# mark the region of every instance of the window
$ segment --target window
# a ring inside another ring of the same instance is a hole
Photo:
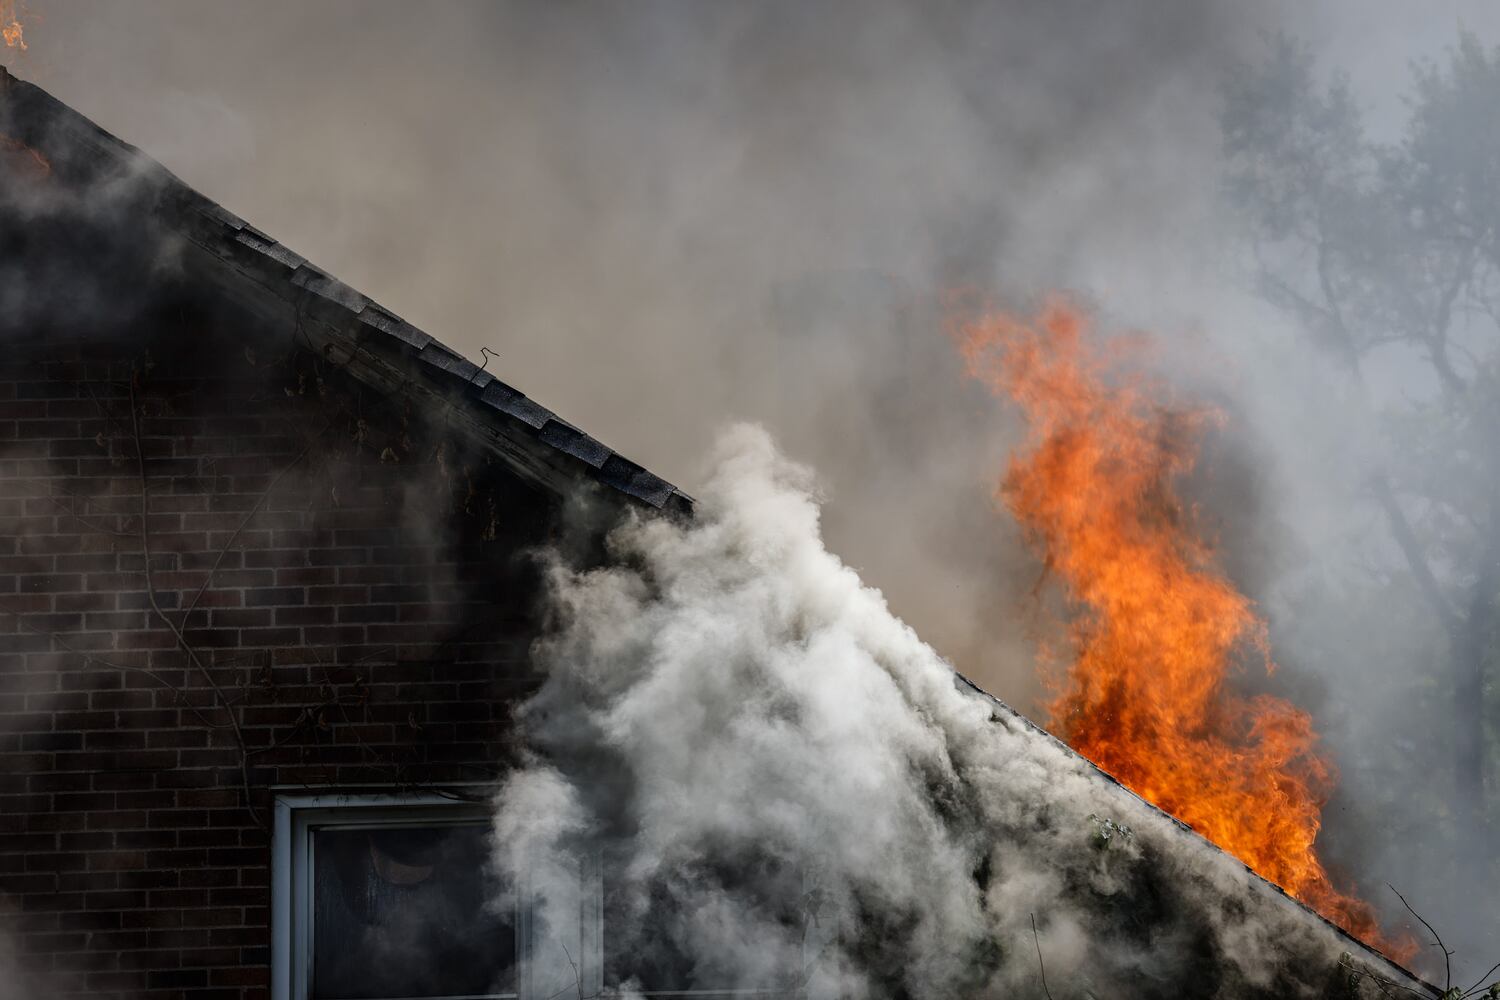
[[[552,874],[544,886],[534,872],[513,892],[490,869],[490,813],[487,805],[458,803],[433,795],[282,795],[276,801],[273,865],[272,1000],[611,1000],[634,990],[647,997],[827,1000],[838,995],[837,982],[820,971],[822,952],[837,933],[837,920],[818,915],[816,887],[799,868],[765,859],[721,871],[701,867],[674,873],[646,886],[627,887],[615,864],[597,856],[582,870]],[[757,973],[714,953],[690,955],[673,943],[693,940],[695,930],[713,924],[712,899],[688,889],[706,878],[735,888],[736,905],[751,905],[783,927],[785,946]],[[501,911],[496,900],[525,900]]]
[[[821,950],[811,883],[800,867],[768,857],[740,857],[736,865],[709,862],[661,874],[647,883],[631,885],[608,860],[602,860],[590,880],[598,899],[596,932],[587,934],[597,950],[600,996],[640,995],[646,997],[806,997],[809,976]],[[767,937],[753,949],[743,951],[737,942],[722,941],[723,952],[711,943],[746,913],[755,913]],[[740,911],[731,918],[724,910]]]
[[[273,899],[273,997],[278,1000],[469,1000],[519,996],[519,913],[497,911],[494,900],[515,897],[497,883],[489,865],[488,810],[429,796],[283,796],[277,801]]]

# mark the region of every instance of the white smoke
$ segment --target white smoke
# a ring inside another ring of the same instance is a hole
[[[1184,833],[999,704],[975,693],[822,543],[810,471],[783,458],[760,429],[742,425],[723,434],[694,522],[633,516],[609,535],[607,566],[581,569],[550,563],[555,626],[536,652],[547,682],[519,714],[532,752],[497,795],[498,866],[536,902],[538,995],[591,995],[609,978],[591,959],[578,914],[599,907],[601,876],[615,916],[602,933],[641,967],[673,966],[677,988],[807,987],[810,996],[939,997],[1041,993],[1040,950],[1054,995],[1292,996],[1316,993],[1335,967],[1339,946],[1331,930],[1277,898],[1236,863]]]

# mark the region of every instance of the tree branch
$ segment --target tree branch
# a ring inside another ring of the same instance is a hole
[[[1404,907],[1425,926],[1434,937],[1435,945],[1444,953],[1445,967],[1445,978],[1444,991],[1450,990],[1452,986],[1451,971],[1451,957],[1454,953],[1444,945],[1440,936],[1433,926],[1414,909],[1402,894],[1387,882],[1388,887],[1397,895]]]
[[[1045,975],[1045,967],[1039,942],[1039,938],[1034,913],[1030,914],[1034,942],[1038,959],[1040,972],[1044,993],[1048,1000],[1052,1000],[1052,996],[1048,987]]]
[[[240,773],[246,808],[256,826],[265,832],[266,828],[252,797],[246,744],[239,719],[212,674],[186,639],[182,631],[162,609],[154,589],[149,528],[149,483],[141,436],[134,374],[128,387],[131,413],[131,431],[135,446],[140,492],[140,536],[142,548],[145,589],[151,609],[174,637],[177,644],[197,670],[227,715],[239,752]]]
[[[1404,557],[1422,595],[1436,614],[1451,641],[1457,640],[1461,623],[1458,616],[1445,596],[1432,571],[1425,553],[1396,497],[1385,473],[1381,471],[1371,476],[1370,483],[1375,499],[1385,514],[1393,536]]]

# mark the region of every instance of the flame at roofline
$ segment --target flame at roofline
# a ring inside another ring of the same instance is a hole
[[[24,37],[24,29],[22,20],[26,12],[23,4],[18,0],[0,0],[0,41],[3,41],[5,47],[27,52],[28,47]]]
[[[1094,344],[1082,309],[1055,297],[1031,320],[996,312],[962,323],[957,336],[970,375],[1019,406],[1030,424],[1029,444],[1013,456],[996,495],[1017,519],[1074,608],[1063,653],[1067,671],[1049,707],[1051,726],[1066,742],[1143,798],[1179,819],[1350,933],[1405,962],[1415,955],[1415,941],[1384,935],[1369,904],[1335,887],[1315,848],[1324,803],[1334,783],[1334,769],[1321,753],[1310,715],[1287,700],[1270,695],[1242,696],[1226,682],[1242,656],[1273,670],[1265,621],[1218,567],[1213,547],[1194,533],[1191,514],[1176,495],[1175,484],[1194,464],[1199,437],[1223,416],[1203,407],[1172,408],[1159,402],[1164,393],[1122,365],[1145,343],[1140,336]]]

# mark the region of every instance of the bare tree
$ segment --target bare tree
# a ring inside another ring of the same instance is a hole
[[[1382,442],[1383,465],[1369,470],[1363,497],[1381,514],[1409,588],[1422,599],[1442,635],[1451,703],[1452,770],[1460,837],[1481,844],[1487,822],[1486,683],[1500,619],[1500,257],[1500,51],[1487,49],[1471,34],[1461,34],[1445,61],[1415,66],[1405,132],[1396,142],[1373,141],[1345,82],[1319,86],[1309,52],[1282,38],[1264,64],[1233,74],[1222,116],[1230,196],[1246,224],[1254,278],[1259,294],[1291,319],[1308,344],[1326,352],[1345,368]],[[1388,399],[1366,381],[1376,362],[1403,367],[1407,392]]]

